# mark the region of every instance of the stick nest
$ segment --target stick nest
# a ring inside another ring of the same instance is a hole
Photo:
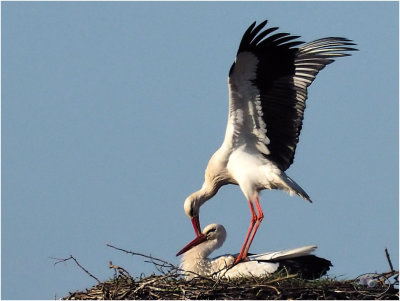
[[[380,274],[374,274],[374,285],[360,285],[360,278],[349,280],[340,280],[325,277],[317,280],[306,280],[297,275],[291,275],[285,269],[268,277],[246,277],[228,280],[228,279],[199,276],[189,281],[185,280],[182,276],[182,271],[177,267],[161,259],[125,250],[108,245],[107,246],[129,254],[146,257],[147,261],[155,265],[161,275],[154,274],[150,276],[132,277],[127,270],[110,262],[108,267],[114,270],[114,276],[111,280],[102,282],[88,271],[72,256],[68,258],[58,260],[55,264],[72,259],[86,273],[99,283],[86,291],[77,291],[66,296],[63,300],[123,300],[144,299],[148,300],[161,299],[175,300],[184,299],[229,299],[233,300],[272,299],[306,300],[321,299],[362,300],[399,300],[398,279],[398,270]]]
[[[290,299],[294,300],[309,299],[327,299],[360,300],[375,299],[390,300],[399,299],[398,289],[391,287],[383,294],[379,289],[364,291],[355,289],[352,281],[336,281],[328,278],[320,280],[308,281],[297,277],[257,278],[242,278],[235,280],[218,280],[199,278],[195,278],[187,282],[177,275],[153,275],[135,280],[131,277],[119,275],[114,279],[97,285],[83,292],[74,292],[64,299],[69,300],[85,299],[90,300],[111,299],[115,300],[138,299],[144,299],[148,300],[159,299],[177,300],[182,299],[244,299],[248,300],[255,299]]]

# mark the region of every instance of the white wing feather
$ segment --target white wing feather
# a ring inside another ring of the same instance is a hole
[[[266,133],[266,125],[262,117],[263,113],[261,108],[260,91],[253,83],[256,78],[256,71],[258,60],[256,56],[250,52],[242,52],[238,54],[235,63],[235,69],[228,79],[229,93],[229,110],[228,123],[225,137],[224,144],[230,148],[235,148],[244,144],[250,144],[255,145],[258,151],[265,154],[271,153],[266,146],[270,143]]]
[[[315,244],[311,246],[306,246],[288,250],[272,252],[270,252],[248,256],[248,259],[252,261],[252,260],[256,261],[263,260],[280,260],[299,257],[309,255],[318,248]]]

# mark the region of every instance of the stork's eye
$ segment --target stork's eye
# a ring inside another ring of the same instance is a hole
[[[216,230],[217,229],[213,228],[209,230],[208,230],[206,235],[210,235],[216,231]]]

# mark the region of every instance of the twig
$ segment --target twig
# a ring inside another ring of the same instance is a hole
[[[263,288],[263,287],[267,287],[272,289],[275,290],[276,294],[280,295],[281,293],[275,286],[264,284],[266,285],[258,285],[258,287]]]
[[[388,261],[391,271],[392,273],[394,270],[390,257],[389,253],[386,247],[385,250],[386,257]]]
[[[158,271],[160,267],[168,267],[172,270],[176,270],[174,271],[179,272],[189,273],[193,274],[200,278],[208,280],[213,282],[217,281],[211,277],[207,277],[191,271],[187,271],[183,270],[169,262],[152,256],[151,255],[147,255],[140,253],[127,250],[117,247],[114,246],[107,243],[106,242],[106,246],[123,252],[129,254],[143,257],[148,259],[151,261],[144,261],[154,264],[156,267]],[[159,261],[160,263],[155,262],[155,261]]]
[[[110,270],[111,268],[115,270],[115,271],[120,273],[120,274],[124,276],[128,276],[131,277],[128,271],[127,271],[123,268],[115,265],[111,262],[113,261],[109,261],[109,266]]]
[[[148,281],[141,284],[138,288],[133,291],[133,295],[137,292],[142,289],[147,285],[152,283],[158,280],[160,280],[164,278],[166,278],[170,275],[165,275],[167,276],[158,277],[154,279],[152,279]]]
[[[116,247],[109,244],[106,244],[106,246],[110,247],[123,252],[133,255],[141,256],[152,260],[156,260],[169,265],[174,266],[174,265],[168,262],[158,258],[151,256],[139,253],[126,250],[125,250],[121,248]]]
[[[299,277],[299,275],[297,274],[291,274],[293,275],[288,275],[284,277],[279,278],[271,280],[265,283],[269,283],[269,284],[284,280],[288,280],[287,279]]]
[[[55,265],[62,262],[65,262],[72,259],[73,260],[74,260],[77,265],[86,273],[91,277],[97,281],[99,285],[100,284],[101,284],[100,280],[92,274],[79,263],[76,258],[74,258],[71,254],[70,257],[63,259],[56,258],[50,257],[52,259],[58,260],[53,264]]]
[[[165,275],[167,273],[172,273],[170,272],[179,270],[179,268],[172,264],[168,263],[159,263],[152,259],[150,259],[150,261],[145,260],[145,262],[150,263],[152,263],[156,268],[159,272]],[[168,268],[170,270],[166,272],[162,269],[164,268]]]

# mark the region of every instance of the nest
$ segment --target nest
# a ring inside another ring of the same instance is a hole
[[[78,261],[72,256],[66,259],[62,259],[57,262],[72,260],[84,271],[99,283],[86,291],[77,291],[66,296],[63,300],[123,300],[144,299],[148,300],[161,299],[175,300],[184,299],[229,299],[233,300],[272,299],[306,300],[319,299],[364,300],[378,299],[383,300],[399,300],[398,279],[398,272],[393,270],[387,273],[377,274],[364,274],[369,277],[349,280],[340,280],[325,277],[317,280],[305,280],[299,275],[289,274],[288,270],[282,270],[268,277],[247,277],[232,279],[198,276],[189,281],[185,280],[182,276],[182,271],[177,267],[163,260],[146,255],[125,250],[108,245],[108,246],[132,255],[138,255],[147,258],[149,262],[155,265],[160,275],[152,274],[151,276],[133,277],[123,268],[115,265],[110,262],[108,267],[114,270],[114,276],[111,280],[102,282],[80,265]],[[368,279],[368,283],[359,280]]]
[[[353,281],[338,281],[331,279],[327,279],[309,281],[290,275],[284,277],[264,278],[242,278],[235,280],[217,280],[201,278],[195,278],[187,282],[177,275],[170,275],[154,275],[138,279],[125,275],[119,275],[114,279],[97,285],[83,292],[75,292],[68,295],[64,300],[93,300],[110,299],[114,300],[141,299],[151,300],[158,299],[178,300],[182,299],[244,299],[248,300],[255,299],[290,299],[294,300],[329,299],[354,300],[366,300],[375,299],[390,300],[399,299],[398,289],[391,287],[383,293],[380,287],[375,290],[360,290],[355,288]]]

